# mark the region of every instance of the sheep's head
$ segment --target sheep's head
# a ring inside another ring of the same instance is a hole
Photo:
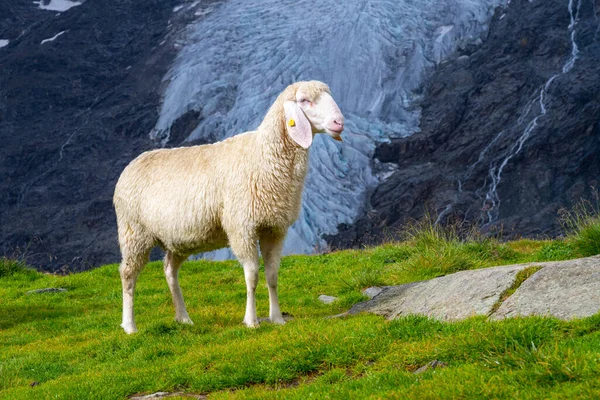
[[[326,133],[335,140],[342,141],[341,134],[344,128],[344,118],[338,106],[331,95],[329,87],[324,83],[317,81],[309,81],[305,82],[298,82],[290,86],[289,99],[284,102],[284,110],[287,129],[292,139],[302,147],[307,148],[311,145],[314,133]]]

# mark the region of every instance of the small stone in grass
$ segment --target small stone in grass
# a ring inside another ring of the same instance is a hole
[[[325,295],[321,295],[317,298],[323,303],[326,304],[330,304],[337,300],[337,297]]]
[[[367,288],[362,292],[363,294],[371,299],[380,294],[383,290],[383,288],[374,286],[375,287],[371,287]]]
[[[25,293],[28,294],[46,293],[55,292],[65,292],[68,290],[64,288],[44,288],[42,289],[32,290]]]
[[[200,400],[201,399],[206,399],[207,397],[206,395],[180,392],[155,392],[155,393],[144,395],[142,394],[134,395],[128,399],[133,400],[157,399],[171,398],[172,397],[177,397],[181,398],[183,397],[187,397]]]
[[[447,363],[439,361],[440,360],[434,360],[424,365],[413,372],[415,374],[420,374],[425,372],[429,370],[430,369],[442,368],[447,367]]]
[[[30,387],[34,387],[40,385],[40,382],[34,381],[29,384]]]
[[[169,398],[172,394],[173,393],[165,392],[156,392],[151,394],[138,396],[131,397],[132,400],[150,399],[163,398],[169,396]]]

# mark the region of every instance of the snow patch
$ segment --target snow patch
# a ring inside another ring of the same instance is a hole
[[[38,5],[39,10],[40,9],[52,11],[57,11],[62,12],[67,10],[73,7],[78,6],[82,4],[82,2],[65,0],[52,0],[46,5],[44,0],[40,0],[38,1],[33,1],[34,4]]]
[[[54,36],[50,38],[42,40],[40,43],[40,44],[44,44],[44,43],[53,41],[60,36],[66,32],[67,31],[62,31],[60,32]]]
[[[173,9],[174,14],[175,13],[181,10],[184,6],[185,5],[177,5],[179,6],[175,6]]]
[[[7,46],[9,44],[9,40],[7,39],[0,39],[0,48]]]

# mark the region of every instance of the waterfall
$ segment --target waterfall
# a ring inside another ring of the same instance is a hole
[[[562,75],[571,71],[578,57],[578,47],[576,41],[576,26],[579,20],[579,11],[581,7],[581,0],[578,1],[576,10],[573,9],[573,0],[569,0],[568,7],[570,18],[570,22],[568,29],[570,35],[571,47],[571,54],[562,66],[561,71],[550,77],[545,83],[535,90],[532,97],[525,107],[524,111],[516,123],[521,126],[528,116],[531,118],[516,141],[507,150],[499,164],[492,163],[488,172],[491,181],[485,195],[482,208],[483,218],[484,222],[489,224],[498,218],[501,201],[497,188],[502,179],[502,174],[509,161],[521,151],[525,143],[538,125],[538,121],[547,114],[548,98],[548,91],[555,79]],[[505,132],[503,129],[481,153],[478,160],[470,167],[467,173],[468,177],[476,164],[480,163],[484,156],[498,139]],[[537,104],[538,108],[537,113],[531,114],[533,107]]]

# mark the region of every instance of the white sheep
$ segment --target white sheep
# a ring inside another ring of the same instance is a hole
[[[308,151],[315,133],[325,132],[340,142],[345,120],[326,84],[316,80],[291,84],[279,95],[256,131],[247,132],[210,145],[154,150],[143,153],[125,168],[116,185],[114,199],[122,259],[120,271],[123,288],[123,318],[121,326],[128,333],[136,332],[133,307],[136,280],[154,246],[159,245],[165,250],[164,269],[175,307],[175,320],[181,323],[193,324],[186,310],[178,280],[178,271],[183,261],[191,254],[209,251],[229,246],[243,267],[247,289],[247,301],[244,323],[250,328],[258,325],[255,302],[259,266],[258,241],[264,260],[270,307],[269,318],[272,323],[284,324],[277,296],[277,276],[283,243],[288,229],[299,216],[302,191],[308,164]]]

